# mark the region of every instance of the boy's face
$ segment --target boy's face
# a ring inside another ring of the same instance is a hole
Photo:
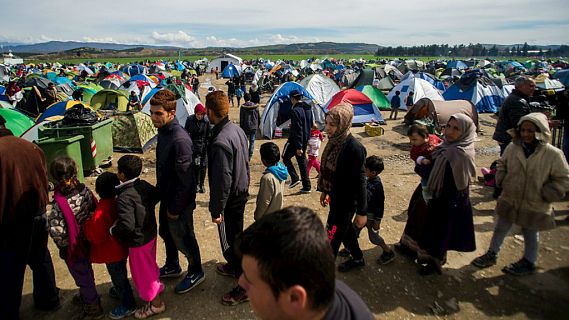
[[[376,171],[370,170],[369,168],[365,168],[365,174],[368,179],[372,179],[376,177],[378,175]]]
[[[409,136],[410,144],[414,146],[420,146],[428,142],[428,137],[423,137],[416,133],[414,133]]]

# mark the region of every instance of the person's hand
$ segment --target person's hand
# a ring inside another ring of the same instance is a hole
[[[426,159],[422,159],[421,162],[422,165],[430,165],[431,163],[431,161],[430,160],[425,158]]]
[[[323,192],[320,197],[320,203],[322,207],[326,207],[329,203],[330,202],[330,198],[329,195]]]
[[[212,222],[216,224],[216,225],[220,225],[223,221],[223,215],[220,215],[220,216],[216,218],[212,218]]]
[[[167,212],[167,218],[170,220],[176,220],[180,217],[177,215],[172,215],[168,210]]]
[[[299,156],[301,156],[303,152],[302,153],[302,149],[297,149],[296,151],[296,155]]]
[[[354,223],[357,227],[361,229],[362,228],[366,225],[367,221],[367,216],[363,215],[356,215],[354,219]]]

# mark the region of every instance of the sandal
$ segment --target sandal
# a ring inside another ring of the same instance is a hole
[[[135,311],[134,315],[136,319],[145,319],[147,318],[164,312],[166,308],[164,302],[163,302],[157,307],[153,306],[151,302],[148,302],[147,304]]]

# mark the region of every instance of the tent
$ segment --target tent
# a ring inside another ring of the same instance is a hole
[[[565,86],[558,80],[549,78],[549,74],[545,73],[544,73],[535,77],[536,87],[539,89],[544,90],[563,91],[565,90]]]
[[[390,77],[386,77],[380,80],[379,80],[376,86],[378,89],[382,90],[389,91],[395,87],[395,83],[393,81]]]
[[[176,117],[180,125],[184,126],[187,119],[190,115],[194,114],[194,109],[197,104],[201,103],[197,96],[184,86],[177,86],[176,90],[173,85],[166,88],[175,93],[177,98],[176,105]],[[150,116],[150,101],[153,95],[160,90],[166,89],[164,88],[156,88],[151,90],[149,94],[145,98],[142,111]]]
[[[450,60],[452,61],[448,61],[446,67],[448,69],[454,69],[463,70],[468,68],[467,64],[462,61],[458,60]]]
[[[442,81],[441,81],[437,79],[432,75],[428,73],[424,72],[418,72],[414,73],[410,71],[404,75],[401,79],[401,81],[405,81],[407,78],[412,77],[419,78],[425,80],[430,83],[436,88],[440,91],[442,92],[446,89]]]
[[[290,91],[297,90],[303,94],[305,102],[306,102],[312,105],[314,120],[318,126],[322,127],[324,123],[324,113],[322,109],[311,101],[314,99],[310,93],[302,86],[298,83],[294,82],[285,82],[277,88],[269,99],[261,115],[260,128],[262,136],[266,137],[270,139],[274,136],[275,129],[286,127],[291,115],[292,105],[289,97]]]
[[[407,110],[405,103],[407,97],[409,92],[413,91],[414,93],[413,103],[415,103],[420,99],[426,97],[432,100],[444,101],[445,100],[438,90],[430,83],[427,81],[419,78],[411,77],[406,78],[408,79],[403,80],[396,86],[391,90],[387,96],[387,97],[390,102],[393,96],[394,96],[396,91],[400,91],[401,105],[399,109],[402,110]]]
[[[375,73],[373,69],[363,69],[361,70],[360,70],[359,74],[355,81],[354,81],[350,87],[351,88],[356,88],[361,86],[372,85],[375,77]]]
[[[85,102],[89,103],[94,95],[98,92],[104,89],[104,88],[96,84],[92,83],[82,83],[77,86],[77,88],[81,88],[83,91],[83,97],[82,101]]]
[[[231,54],[227,53],[213,59],[209,64],[208,67],[209,70],[214,69],[216,69],[220,71],[224,70],[227,65],[232,64],[236,66],[238,66],[242,63],[242,59],[241,58]]]
[[[562,69],[564,70],[560,70],[555,73],[554,78],[559,80],[563,85],[568,86],[569,86],[569,69]]]
[[[477,109],[472,102],[465,100],[441,101],[433,101],[427,98],[422,98],[413,105],[407,112],[404,118],[404,122],[408,125],[411,125],[416,120],[428,119],[434,123],[435,129],[441,132],[441,130],[446,124],[450,118],[450,116],[456,113],[463,113],[469,116],[475,124],[477,129],[479,128],[479,121]]]
[[[390,101],[386,99],[388,98],[381,92],[381,90],[373,86],[368,85],[364,86],[360,86],[355,89],[361,92],[365,95],[381,110],[391,110],[391,106]]]
[[[223,69],[222,76],[224,78],[232,78],[240,75],[239,69],[234,65],[233,64],[229,64]]]
[[[414,60],[407,60],[401,63],[398,67],[399,70],[403,73],[405,73],[412,70],[424,70],[425,68],[425,63],[422,61],[412,59]]]
[[[5,66],[4,64],[0,64],[0,82],[8,82],[10,78],[10,71],[9,67]]]
[[[129,99],[127,91],[117,90],[105,89],[96,93],[92,98],[89,104],[96,110],[111,110],[126,111],[127,109]]]
[[[132,77],[133,76],[146,73],[145,72],[145,67],[140,65],[135,64],[131,64],[131,65],[124,67],[121,71],[127,74]]]
[[[335,95],[332,98],[323,108],[326,112],[338,104],[345,102],[350,103],[353,107],[354,117],[351,124],[362,124],[370,122],[374,122],[384,124],[385,122],[378,108],[371,99],[361,92],[355,89],[347,89],[339,92]]]
[[[148,82],[150,87],[153,88],[155,88],[157,84],[155,80],[144,74],[139,74],[132,76],[130,79],[130,81],[143,81]]]
[[[118,112],[109,116],[112,120],[113,118],[112,129],[113,151],[117,152],[138,153],[142,153],[148,149],[156,140],[157,130],[153,124],[150,115],[143,112]]]
[[[489,112],[494,113],[498,111],[502,104],[505,98],[502,88],[498,87],[491,79],[483,76],[479,71],[475,70],[464,74],[461,78],[446,90],[442,96],[447,100],[467,100],[472,102],[476,107],[478,112]]]
[[[23,133],[34,125],[34,121],[32,119],[20,112],[15,109],[0,108],[0,115],[6,120],[5,127],[11,130],[14,136],[20,137]]]
[[[304,78],[299,82],[301,86],[305,88],[307,92],[311,95],[316,103],[321,106],[331,99],[333,95],[340,91],[340,89],[336,83],[331,79],[321,74],[313,74]]]
[[[40,115],[37,117],[36,122],[41,122],[51,117],[58,116],[64,116],[66,110],[78,104],[84,104],[80,101],[68,100],[64,101],[62,101],[56,102],[47,107],[45,111]]]

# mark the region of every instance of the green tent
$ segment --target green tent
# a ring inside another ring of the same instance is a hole
[[[88,103],[90,103],[91,100],[94,95],[98,92],[104,89],[104,88],[97,84],[91,83],[82,83],[77,86],[77,88],[82,88],[83,90],[83,102]]]
[[[6,125],[5,123],[6,128],[11,130],[14,136],[20,137],[22,134],[34,125],[34,121],[30,118],[17,110],[4,108],[0,108],[0,114],[6,121]]]
[[[111,110],[126,111],[127,109],[129,99],[127,91],[121,90],[105,89],[96,93],[92,98],[90,102],[91,107],[95,110]]]
[[[113,150],[116,152],[141,153],[145,151],[156,141],[157,129],[153,124],[149,115],[142,112],[123,112],[113,113],[109,111],[104,111],[101,113],[109,115],[110,118],[113,119],[112,130]]]
[[[391,106],[389,101],[385,95],[380,90],[373,86],[369,85],[364,85],[366,86],[361,86],[356,88],[356,90],[360,91],[365,95],[381,110],[391,110]]]

